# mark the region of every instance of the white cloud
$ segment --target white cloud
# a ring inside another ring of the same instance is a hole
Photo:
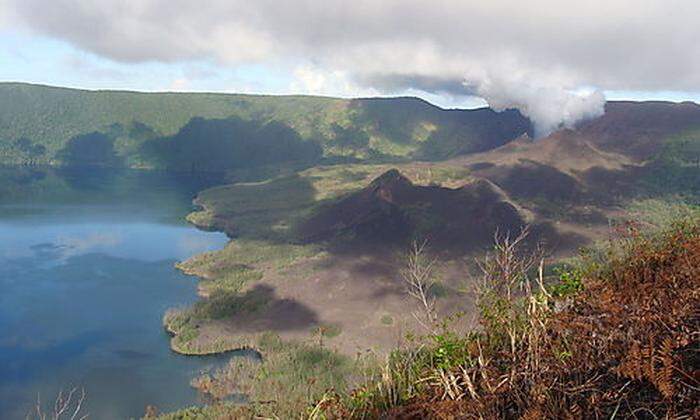
[[[95,252],[100,249],[108,248],[116,246],[123,242],[123,238],[121,235],[113,233],[89,233],[80,237],[74,236],[59,237],[55,240],[58,247],[63,250],[63,258],[68,258],[68,257],[89,252]]]
[[[294,79],[290,86],[290,91],[299,93],[319,95],[329,95],[339,97],[360,97],[377,96],[379,93],[376,89],[360,86],[349,78],[347,73],[339,70],[331,71],[308,65],[297,66],[293,73]]]
[[[184,78],[177,78],[172,81],[168,89],[170,91],[185,91],[189,87],[190,83],[188,79]]]
[[[63,64],[70,69],[86,76],[93,80],[123,80],[127,79],[129,75],[119,69],[104,65],[99,64],[89,58],[81,54],[66,54],[63,59],[62,65]]]
[[[700,89],[700,25],[700,2],[696,0],[589,0],[581,3],[556,0],[494,0],[484,1],[450,0],[314,0],[280,1],[211,0],[204,4],[182,0],[104,0],[100,2],[72,0],[0,0],[0,16],[13,16],[12,21],[23,28],[63,40],[104,57],[123,62],[175,62],[210,61],[224,67],[258,62],[274,66],[287,62],[297,87],[308,92],[330,94],[374,91],[386,93],[420,90],[437,94],[484,96],[493,106],[517,106],[537,121],[542,130],[571,123],[578,117],[598,113],[601,101],[600,94],[584,96],[571,93],[589,85],[602,90],[677,91],[696,91]]]

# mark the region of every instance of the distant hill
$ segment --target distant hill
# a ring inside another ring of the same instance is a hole
[[[608,102],[605,115],[582,124],[574,130],[560,130],[545,138],[534,141],[525,136],[493,150],[456,158],[449,162],[468,168],[473,176],[489,179],[513,197],[537,202],[538,207],[550,207],[557,203],[596,204],[617,202],[622,198],[640,196],[659,196],[679,194],[697,201],[700,196],[700,105],[693,103],[654,102]]]
[[[143,93],[123,91],[91,91],[16,83],[0,83],[0,164],[45,164],[121,166],[186,170],[220,170],[295,160],[315,161],[323,157],[368,160],[426,159],[435,160],[495,148],[531,130],[530,122],[516,111],[496,112],[490,109],[464,110],[444,110],[417,98],[347,99],[304,96],[274,96],[202,93]]]

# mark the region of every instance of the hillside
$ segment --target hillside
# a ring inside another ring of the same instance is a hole
[[[331,239],[343,235],[377,243],[404,243],[412,238],[419,237],[430,238],[434,247],[471,249],[486,246],[496,228],[517,232],[525,223],[518,211],[494,185],[484,180],[479,180],[454,189],[436,185],[415,185],[397,170],[393,169],[384,173],[372,181],[369,186],[321,208],[301,226],[302,235],[309,240]]]
[[[320,166],[255,182],[240,182],[203,191],[195,201],[203,208],[189,216],[189,220],[202,228],[224,230],[233,240],[224,250],[192,258],[179,267],[205,279],[199,286],[206,297],[195,309],[165,323],[176,324],[173,348],[184,353],[214,352],[249,342],[272,327],[284,339],[300,339],[311,329],[330,324],[342,330],[328,344],[350,354],[355,348],[389,348],[406,325],[392,322],[384,325],[381,318],[400,320],[407,306],[401,298],[401,255],[413,239],[427,240],[439,262],[441,296],[437,301],[438,310],[460,309],[468,313],[474,312],[473,302],[456,292],[464,289],[464,266],[488,249],[495,232],[515,234],[525,225],[529,225],[531,237],[554,261],[573,256],[579,248],[609,236],[611,224],[637,213],[663,213],[685,202],[700,202],[699,130],[700,107],[693,104],[651,103],[613,103],[608,106],[610,114],[584,124],[573,130],[562,130],[535,141],[525,135],[492,150],[460,156],[447,161],[380,164],[340,164]],[[240,313],[241,299],[257,301],[253,315]],[[299,324],[279,329],[279,319],[297,319]],[[647,155],[641,156],[638,148],[620,145],[646,143]],[[275,292],[258,294],[260,286]]]
[[[521,272],[524,296],[513,297],[503,284],[508,282],[509,269],[520,267],[518,263],[486,265],[483,277],[492,281],[480,291],[481,330],[462,337],[445,330],[435,334],[425,347],[412,351],[398,349],[387,363],[383,374],[354,392],[344,401],[337,397],[323,406],[328,418],[447,419],[517,418],[526,419],[591,418],[697,418],[700,363],[697,356],[699,346],[697,309],[700,302],[700,220],[696,214],[687,218],[675,220],[671,227],[652,233],[640,230],[634,223],[619,227],[605,247],[588,251],[572,271],[563,271],[558,284],[544,284],[543,279],[527,273],[528,266]],[[496,257],[510,255],[495,247]],[[516,260],[527,261],[528,257],[517,253]]]
[[[514,197],[529,202],[536,212],[562,210],[573,205],[584,206],[610,207],[634,198],[680,195],[695,201],[700,193],[700,106],[693,103],[643,102],[614,102],[606,104],[606,115],[582,124],[574,130],[561,130],[545,138],[534,141],[525,136],[493,150],[452,159],[447,163],[467,168],[472,175],[489,179]]]
[[[530,130],[530,123],[516,111],[496,112],[488,109],[468,110],[445,110],[415,98],[365,99],[352,100],[305,96],[276,96],[200,93],[142,93],[122,91],[90,91],[15,83],[0,83],[0,164],[43,164],[123,166],[185,170],[203,170],[203,162],[217,160],[218,164],[208,170],[224,170],[261,164],[300,160],[314,162],[323,157],[386,160],[411,158],[440,159],[499,146]],[[279,153],[275,157],[267,155],[273,148]]]

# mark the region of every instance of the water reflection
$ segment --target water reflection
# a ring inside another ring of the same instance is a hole
[[[23,418],[39,392],[45,400],[62,388],[84,386],[88,394],[87,407],[93,419],[140,417],[148,404],[164,409],[173,409],[197,402],[196,392],[187,385],[194,374],[223,364],[229,357],[192,358],[176,355],[169,350],[167,336],[161,326],[161,317],[168,307],[190,304],[196,297],[196,281],[175,270],[173,264],[196,253],[221,248],[227,240],[222,234],[198,231],[184,223],[183,217],[191,208],[191,198],[197,191],[217,180],[132,171],[109,172],[89,170],[65,173],[48,170],[38,173],[33,169],[26,172],[0,169],[0,342],[0,418]]]

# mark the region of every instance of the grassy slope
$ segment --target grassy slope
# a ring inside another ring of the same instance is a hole
[[[113,142],[115,152],[131,166],[157,166],[157,161],[149,160],[140,147],[148,139],[174,136],[194,118],[215,119],[233,118],[256,123],[261,127],[270,122],[275,122],[291,129],[301,139],[322,145],[324,156],[351,155],[361,158],[391,158],[413,156],[441,158],[464,152],[487,149],[506,142],[528,129],[528,123],[515,112],[496,113],[486,109],[470,111],[451,111],[440,109],[416,98],[350,100],[307,96],[275,96],[199,93],[142,93],[122,91],[90,91],[14,83],[0,83],[0,163],[66,163],[61,153],[73,138],[96,133],[103,134]],[[350,141],[351,147],[341,147],[334,143],[340,132]],[[82,161],[69,163],[93,163],[89,154]],[[24,138],[29,142],[22,146],[17,145],[17,141]]]

